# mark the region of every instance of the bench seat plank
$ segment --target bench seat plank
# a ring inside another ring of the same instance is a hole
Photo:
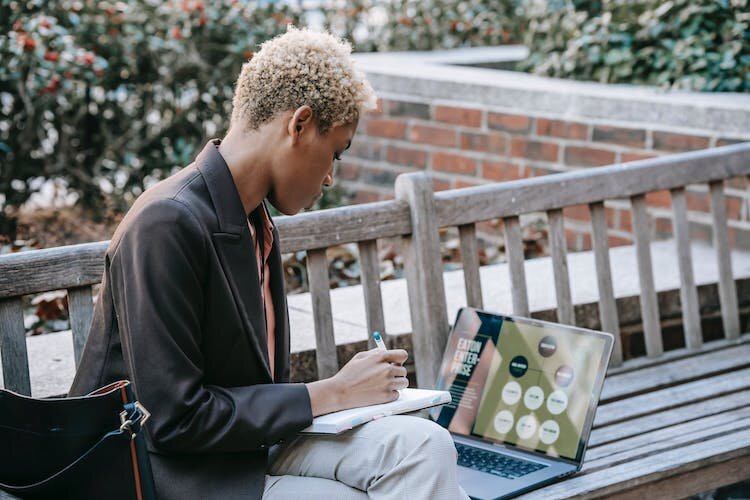
[[[606,403],[643,392],[659,389],[682,383],[707,377],[713,374],[744,368],[750,366],[750,344],[745,344],[731,348],[700,354],[671,362],[667,364],[649,367],[636,371],[606,376],[600,399],[600,404]]]
[[[744,429],[750,428],[750,405],[738,409],[707,416],[696,420],[690,420],[665,428],[655,430],[593,448],[587,452],[583,470],[589,472],[668,449],[672,447],[698,442],[710,437],[714,437]],[[685,415],[687,420],[691,416]]]
[[[625,462],[615,466],[580,475],[519,497],[529,499],[569,498],[575,496],[579,498],[593,498],[627,491],[636,495],[637,489],[689,471],[694,478],[710,478],[713,472],[708,466],[729,461],[736,458],[743,458],[742,462],[750,463],[745,457],[750,458],[750,428],[704,441],[674,448],[639,459]],[[738,477],[727,477],[724,485],[743,478],[741,471]],[[675,492],[671,489],[668,496],[675,497]],[[701,486],[706,481],[698,481]]]
[[[706,399],[716,398],[721,395],[739,391],[750,388],[750,367],[728,373],[721,376],[690,382],[667,388],[646,393],[600,406],[594,421],[594,426],[601,426],[616,423],[636,417]]]
[[[607,426],[594,428],[589,439],[589,447],[593,447],[641,434],[652,430],[661,429],[691,419],[695,419],[743,407],[747,405],[750,398],[750,390],[743,390],[722,397],[700,401],[668,410],[642,416]]]

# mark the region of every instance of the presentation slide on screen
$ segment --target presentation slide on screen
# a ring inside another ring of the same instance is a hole
[[[465,435],[472,434],[544,452],[551,456],[576,457],[585,420],[605,342],[599,337],[559,330],[553,326],[520,324],[473,310],[464,310],[449,341],[452,355],[441,367],[441,387],[449,387],[454,402],[436,411],[436,419],[452,431]]]

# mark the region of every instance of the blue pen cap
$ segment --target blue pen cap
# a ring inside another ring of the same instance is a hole
[[[373,339],[377,342],[381,341],[382,339],[382,338],[379,331],[374,331],[373,334]]]

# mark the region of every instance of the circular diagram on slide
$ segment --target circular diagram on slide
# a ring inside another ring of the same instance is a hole
[[[544,394],[542,389],[538,386],[534,386],[529,388],[526,392],[524,396],[524,403],[527,408],[531,410],[535,410],[539,408],[544,401]]]
[[[532,437],[535,433],[537,429],[537,421],[533,415],[527,415],[520,417],[516,425],[516,431],[518,435],[521,439],[528,439]]]
[[[513,414],[507,410],[503,410],[498,412],[494,420],[494,427],[497,432],[501,434],[506,434],[512,429],[514,421]]]
[[[560,429],[559,425],[556,421],[552,420],[548,420],[543,422],[540,428],[540,440],[545,444],[549,445],[554,443],[558,438],[560,434]]]
[[[502,390],[501,396],[503,401],[504,402],[509,405],[514,405],[520,400],[522,390],[519,382],[511,381],[506,383]]]
[[[561,365],[556,371],[554,376],[556,384],[561,387],[567,387],[572,381],[574,377],[574,372],[573,368],[567,365]]]
[[[509,367],[509,371],[512,376],[516,378],[520,378],[525,374],[528,369],[528,360],[524,356],[520,355],[514,357],[510,362]]]
[[[544,336],[540,341],[538,345],[538,351],[541,356],[545,357],[549,357],[553,355],[556,351],[557,347],[557,341],[555,337],[551,336]]]
[[[547,400],[547,407],[548,411],[554,415],[558,415],[565,411],[568,405],[568,398],[565,392],[557,390],[552,392],[549,396]]]

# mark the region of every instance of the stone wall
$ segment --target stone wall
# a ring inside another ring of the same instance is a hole
[[[424,170],[430,173],[435,190],[464,187],[638,160],[672,153],[714,147],[750,140],[750,96],[735,94],[714,95],[661,91],[649,88],[561,81],[512,72],[440,64],[439,55],[425,61],[419,54],[358,55],[358,63],[366,71],[380,97],[377,110],[361,120],[355,141],[338,166],[338,179],[356,194],[355,203],[392,198],[394,180],[399,173]],[[727,212],[730,219],[729,235],[733,246],[750,247],[750,198],[747,179],[735,179],[727,184]],[[690,187],[686,197],[694,239],[710,239],[710,201],[706,186]],[[590,218],[587,206],[565,208],[567,241],[571,250],[591,249]],[[615,200],[607,203],[610,246],[632,243],[630,203],[626,200]],[[671,236],[671,197],[667,191],[648,194],[654,237]],[[485,50],[481,57],[494,57]]]

